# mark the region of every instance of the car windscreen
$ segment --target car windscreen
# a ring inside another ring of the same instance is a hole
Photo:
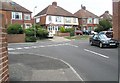
[[[108,38],[106,35],[102,34],[100,35],[99,36],[100,39],[105,39],[103,40],[108,39]]]

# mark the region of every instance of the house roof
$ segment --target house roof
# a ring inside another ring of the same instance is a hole
[[[25,8],[15,2],[11,1],[2,1],[0,0],[0,5],[1,3],[2,7],[0,7],[1,10],[9,11],[13,11],[20,12],[32,13],[32,12]]]
[[[94,18],[98,18],[98,16],[87,10],[86,11],[86,7],[81,5],[81,9],[79,10],[75,13],[73,14],[79,18],[90,18],[88,17]]]
[[[53,2],[52,5],[50,5],[44,9],[36,15],[35,14],[35,18],[36,16],[45,15],[43,14],[51,15],[62,16],[75,17],[75,15],[74,15],[68,11],[59,6],[57,6],[57,2]]]
[[[113,17],[110,13],[109,15],[109,11],[105,11],[105,13],[100,16],[101,19],[105,19],[112,20],[112,16]]]

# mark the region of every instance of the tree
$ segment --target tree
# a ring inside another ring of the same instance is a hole
[[[96,32],[105,31],[110,29],[111,27],[112,29],[112,25],[111,22],[110,22],[107,20],[101,20],[99,23],[98,28],[95,29]]]

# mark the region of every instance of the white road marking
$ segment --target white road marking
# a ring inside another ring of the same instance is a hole
[[[44,46],[38,46],[41,47],[46,47]]]
[[[84,49],[85,51],[95,54],[108,59],[109,57],[99,53],[86,49]]]
[[[24,47],[22,48],[28,49],[31,47]]]
[[[71,46],[78,48],[80,46],[69,44]]]
[[[8,48],[9,51],[16,50],[13,48]]]
[[[24,49],[22,48],[15,48],[19,50]]]
[[[36,55],[46,57],[54,59],[59,60],[69,66],[72,71],[77,75],[79,79],[85,83],[83,79],[82,78],[71,65],[65,61],[64,60],[53,57],[45,55],[34,54]],[[32,54],[31,52],[30,54]]]

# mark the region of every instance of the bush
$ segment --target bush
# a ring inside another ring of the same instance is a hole
[[[36,40],[36,37],[32,36],[26,36],[26,40],[25,38],[26,42],[36,42],[37,38]]]
[[[17,24],[13,24],[9,25],[9,26],[7,30],[7,33],[10,34],[23,34],[24,32],[23,27],[22,29],[21,25]]]
[[[70,36],[74,36],[75,34],[74,35],[75,31],[74,28],[66,28],[65,31],[70,33]]]
[[[44,29],[40,28],[39,27],[36,33],[37,37],[40,39],[47,38],[48,34],[48,31]]]
[[[34,28],[29,28],[25,30],[26,37],[27,36],[34,36],[35,35],[35,31]]]
[[[65,32],[65,27],[60,27],[60,31],[61,33],[65,33],[66,31]]]

